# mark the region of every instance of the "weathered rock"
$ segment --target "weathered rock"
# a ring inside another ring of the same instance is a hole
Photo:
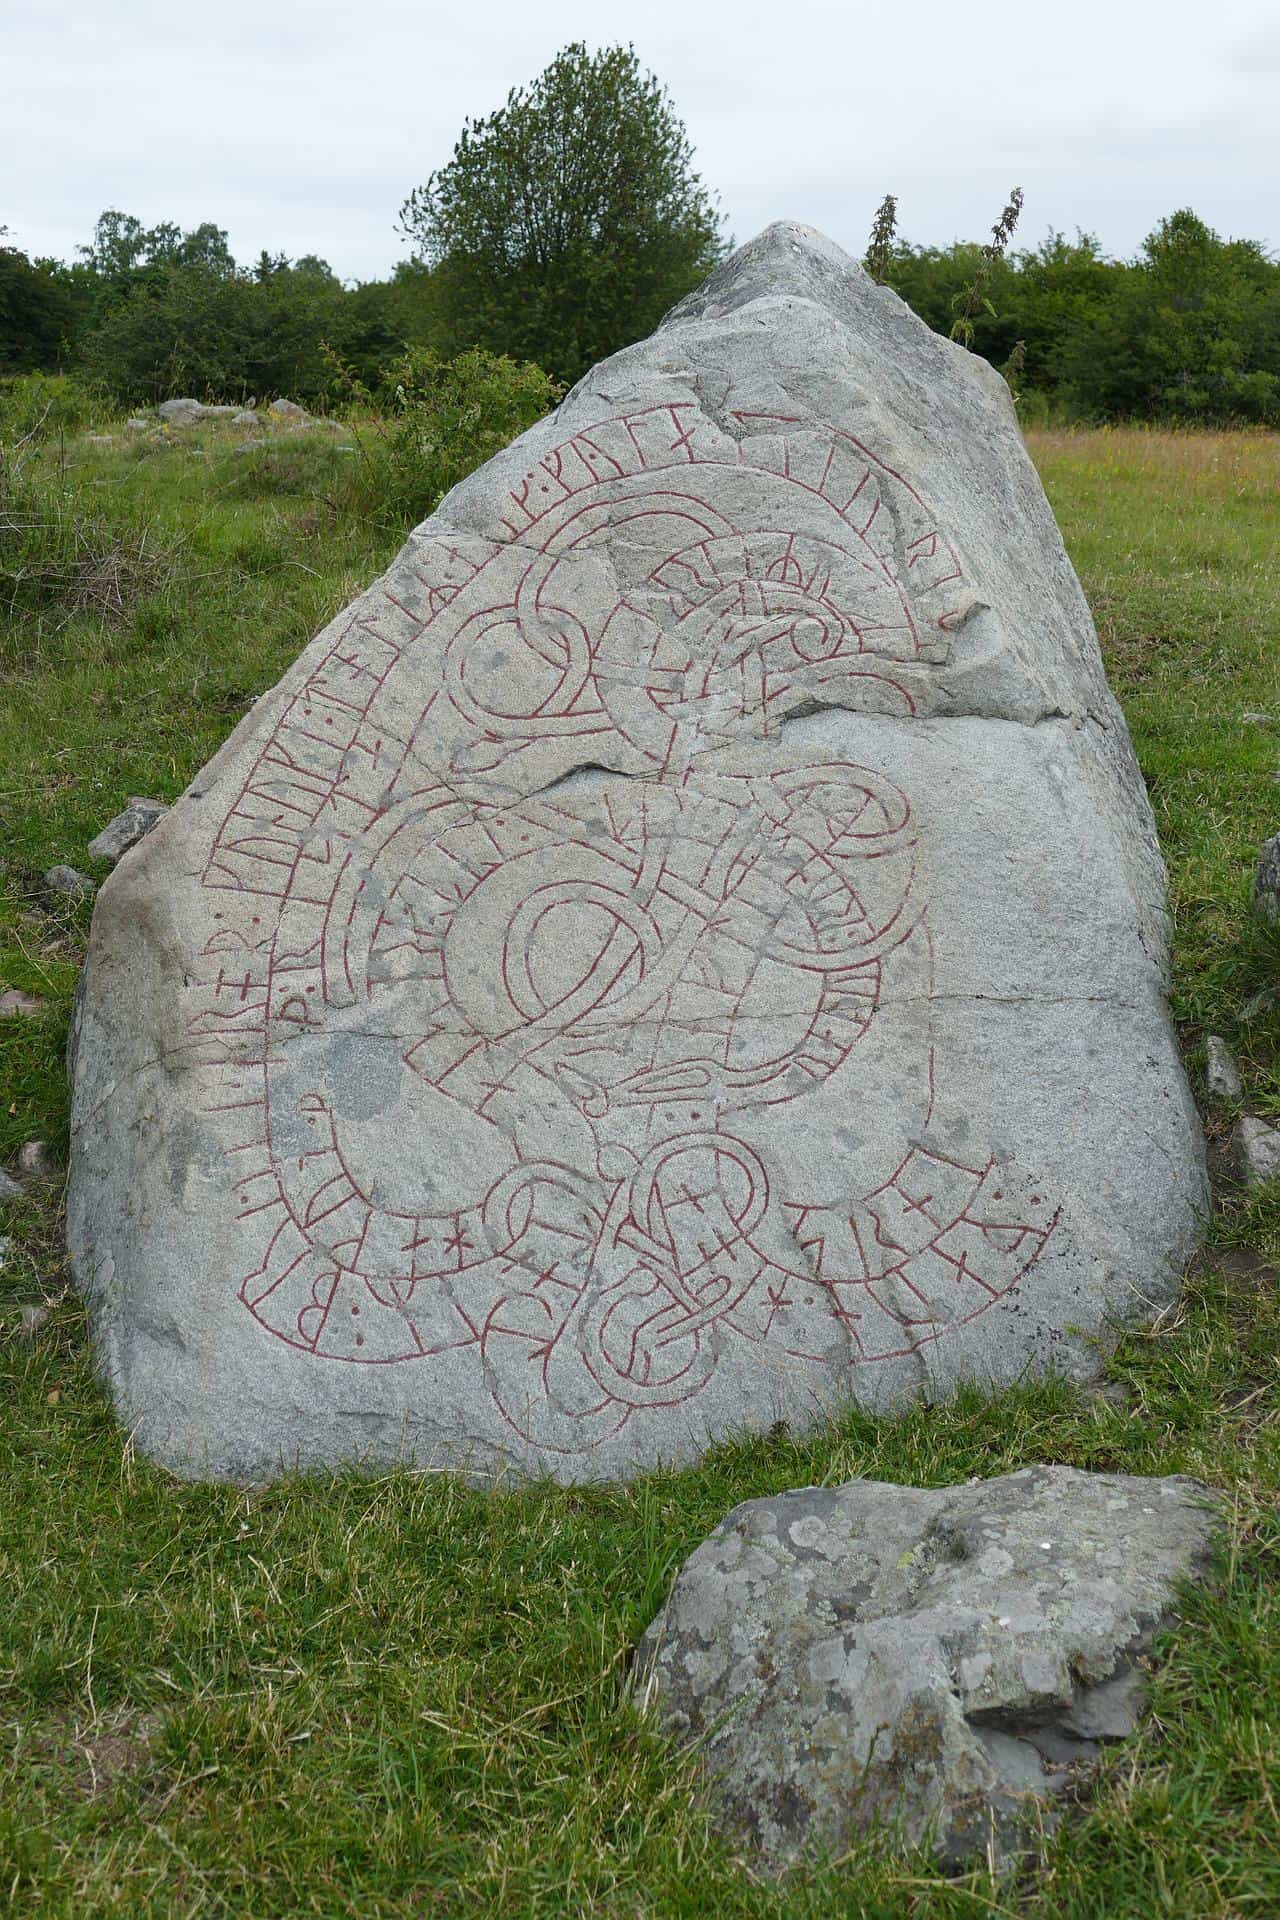
[[[87,850],[92,857],[116,862],[150,832],[169,809],[164,803],[146,797],[131,797],[123,811],[114,817],[89,845]]]
[[[1255,1116],[1245,1115],[1239,1120],[1232,1132],[1232,1142],[1240,1172],[1247,1184],[1253,1187],[1263,1186],[1280,1176],[1280,1131]]]
[[[125,420],[125,427],[128,431],[135,432],[150,430],[155,424],[149,417],[141,416],[132,416]]]
[[[191,397],[174,397],[161,402],[157,410],[161,421],[172,427],[179,427],[194,423],[203,417],[207,410],[201,402]]]
[[[16,989],[8,989],[0,993],[0,1018],[37,1016],[45,1010],[46,1002]]]
[[[1280,832],[1264,842],[1260,850],[1253,885],[1253,903],[1255,911],[1267,920],[1280,921]]]
[[[116,1401],[140,1445],[185,1471],[259,1476],[289,1463],[396,1458],[580,1478],[628,1473],[748,1427],[813,1423],[852,1398],[877,1406],[1052,1369],[1089,1374],[1108,1326],[1172,1294],[1204,1199],[1202,1141],[1166,1016],[1163,869],[1124,722],[1106,687],[1091,624],[998,374],[927,328],[818,234],[783,224],[744,249],[646,341],[596,368],[550,417],[453,491],[376,585],[312,644],[100,894],[79,1021],[69,1233]]]
[[[19,1182],[4,1170],[0,1168],[0,1204],[6,1203],[19,1199],[22,1194],[22,1188]],[[5,1242],[6,1253],[9,1243]]]
[[[260,417],[255,410],[243,409],[236,412],[232,420],[232,426],[246,426],[255,428],[261,425]]]
[[[279,398],[270,402],[267,410],[270,416],[277,421],[294,422],[303,422],[310,418],[306,408],[288,398]]]
[[[46,871],[42,877],[46,890],[53,894],[74,900],[90,897],[95,890],[93,881],[77,870],[65,864],[60,864]]]
[[[1171,1614],[1178,1581],[1203,1571],[1221,1507],[1207,1488],[1187,1478],[1147,1479],[1040,1466],[981,1483],[939,1491],[861,1482],[833,1489],[811,1487],[736,1507],[689,1559],[635,1656],[637,1697],[663,1728],[700,1746],[718,1801],[771,1864],[785,1866],[812,1844],[839,1850],[866,1828],[888,1824],[909,1842],[929,1839],[947,1862],[1009,1851],[1055,1817],[1055,1800],[1097,1756],[1102,1743],[1133,1731],[1144,1695],[1139,1657]]]
[[[23,1181],[45,1182],[57,1177],[58,1169],[48,1143],[40,1139],[34,1139],[23,1144],[19,1149],[16,1165],[17,1174]]]
[[[1225,1041],[1218,1035],[1209,1035],[1206,1040],[1206,1084],[1211,1097],[1222,1100],[1237,1100],[1242,1097],[1243,1087],[1235,1060]]]
[[[34,1340],[48,1324],[52,1316],[52,1310],[45,1302],[24,1304],[21,1309],[20,1327],[23,1337],[29,1340]]]

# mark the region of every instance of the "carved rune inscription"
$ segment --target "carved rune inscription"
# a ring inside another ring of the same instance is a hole
[[[538,1446],[574,1452],[704,1389],[731,1345],[756,1349],[763,1363],[849,1366],[906,1353],[987,1308],[1036,1261],[1058,1216],[1017,1167],[985,1158],[965,1164],[913,1144],[933,1110],[929,941],[910,798],[876,770],[838,760],[791,765],[776,744],[782,719],[833,704],[910,715],[966,606],[956,558],[915,492],[848,436],[773,417],[738,418],[739,442],[690,406],[665,405],[614,420],[567,439],[511,493],[503,540],[426,538],[416,567],[367,595],[285,708],[222,825],[204,875],[211,929],[190,1032],[229,1146],[236,1214],[256,1251],[240,1296],[264,1329],[307,1354],[382,1365],[473,1347],[504,1420]],[[828,1141],[859,1096],[855,1047],[893,1001],[914,1006],[901,1157],[868,1191],[850,1190]]]

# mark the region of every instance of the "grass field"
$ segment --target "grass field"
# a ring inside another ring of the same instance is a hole
[[[1251,1202],[1225,1186],[1207,1254],[1176,1313],[1124,1342],[1107,1371],[1128,1393],[1103,1400],[1054,1385],[879,1421],[854,1415],[806,1445],[782,1437],[722,1448],[698,1468],[625,1487],[481,1495],[434,1476],[311,1479],[252,1493],[179,1484],[135,1456],[92,1378],[81,1307],[64,1289],[57,1189],[32,1190],[0,1217],[11,1244],[0,1275],[0,1912],[37,1916],[283,1920],[288,1916],[771,1916],[778,1920],[1015,1915],[1041,1920],[1271,1920],[1280,1910],[1280,1196]],[[679,1560],[734,1501],[790,1485],[863,1476],[941,1485],[1045,1460],[1098,1469],[1199,1474],[1234,1495],[1234,1526],[1215,1584],[1193,1594],[1152,1685],[1152,1713],[1029,1873],[943,1881],[920,1859],[867,1850],[775,1883],[754,1876],[696,1795],[694,1770],[637,1722],[624,1695],[628,1654]],[[173,797],[318,626],[382,565],[397,541],[350,511],[350,455],[332,433],[238,456],[211,431],[180,447],[75,442],[42,458],[48,551],[26,534],[20,577],[0,578],[0,982],[46,1001],[42,1015],[0,1021],[0,1162],[37,1134],[65,1153],[66,1098],[60,1057],[88,909],[54,909],[37,877],[57,861],[87,867],[86,842],[132,793]],[[1280,438],[1119,432],[1037,435],[1032,448],[1097,616],[1110,673],[1133,729],[1171,869],[1176,938],[1175,1012],[1198,1089],[1204,1032],[1222,1032],[1239,1052],[1250,1110],[1280,1116],[1280,942],[1250,920],[1247,895],[1256,844],[1280,824]],[[34,1337],[22,1329],[22,1308],[46,1300],[53,1311]],[[1217,1142],[1234,1116],[1207,1112]]]

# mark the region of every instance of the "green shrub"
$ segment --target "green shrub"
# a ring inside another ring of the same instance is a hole
[[[152,523],[112,518],[104,509],[89,510],[60,472],[50,472],[0,440],[0,666],[34,665],[30,642],[59,629],[81,615],[105,626],[127,618],[139,601],[168,587],[177,564],[171,545],[158,538]]]
[[[104,418],[104,405],[101,397],[90,384],[67,375],[33,372],[0,382],[0,445],[11,445],[29,436],[40,439],[55,438],[61,433],[76,433]]]
[[[427,349],[409,349],[393,368],[382,395],[385,415],[371,433],[352,422],[361,453],[360,486],[384,523],[412,526],[435,510],[441,499],[457,482],[502,449],[557,404],[562,390],[539,367],[473,348],[446,362]]]

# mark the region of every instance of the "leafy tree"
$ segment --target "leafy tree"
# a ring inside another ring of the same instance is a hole
[[[610,47],[592,56],[581,42],[566,47],[530,87],[513,90],[495,114],[466,123],[450,161],[410,195],[401,210],[401,227],[436,273],[443,352],[455,352],[473,344],[540,365],[560,379],[574,379],[597,360],[650,331],[667,308],[701,279],[723,252],[719,217],[694,167],[691,143],[663,86],[641,68],[632,47]]]
[[[73,278],[52,261],[32,261],[20,250],[0,245],[0,375],[56,368],[63,355],[66,341],[80,319],[84,303]]]

